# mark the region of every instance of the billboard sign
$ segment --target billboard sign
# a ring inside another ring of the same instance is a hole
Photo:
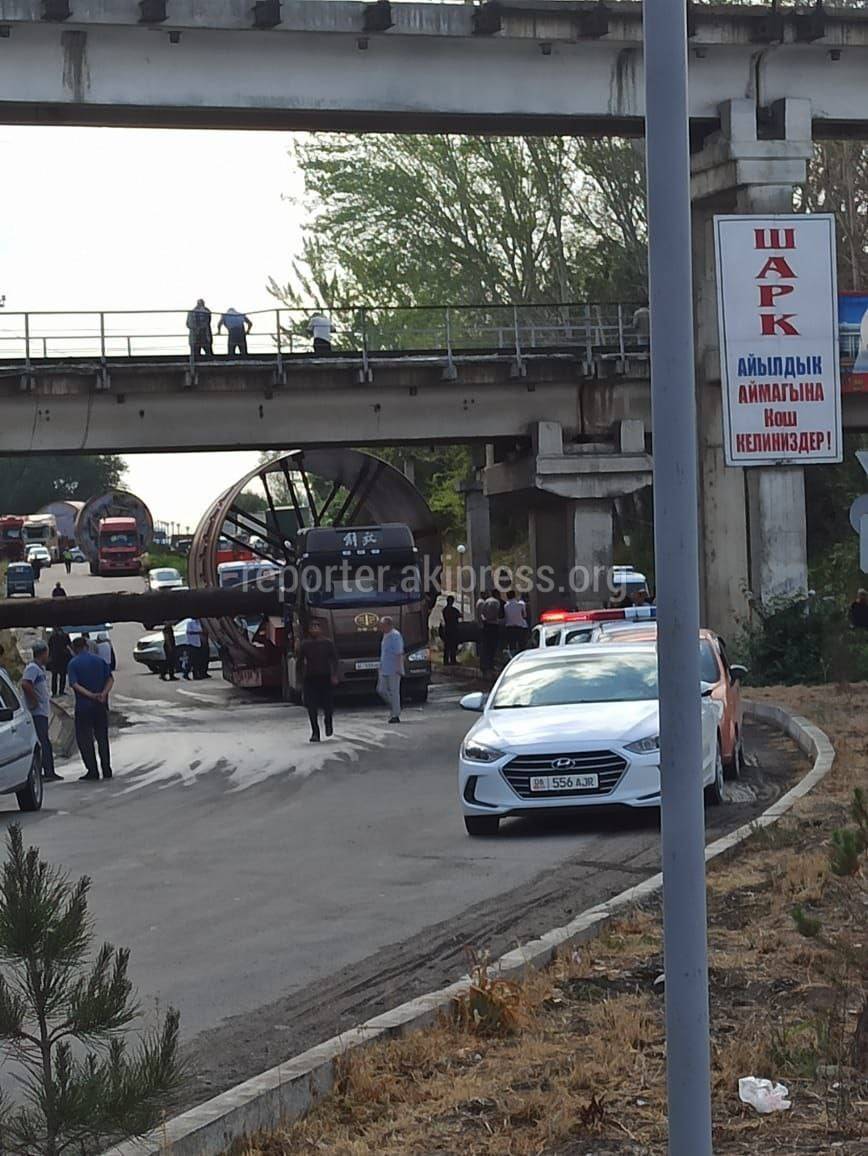
[[[841,397],[836,272],[835,223],[832,214],[715,216],[715,233],[725,458],[728,465],[800,465],[842,461]]]

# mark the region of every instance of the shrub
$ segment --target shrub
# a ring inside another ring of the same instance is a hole
[[[105,943],[91,962],[87,958],[94,936],[87,904],[90,880],[86,877],[73,884],[63,872],[41,860],[37,848],[24,849],[20,826],[12,825],[8,837],[8,854],[0,879],[0,1040],[23,1071],[23,1102],[0,1102],[0,1150],[6,1156],[59,1156],[67,1152],[93,1152],[124,1136],[141,1135],[156,1123],[163,1098],[178,1088],[183,1076],[177,1057],[179,1015],[170,1008],[163,1022],[141,1040],[134,1054],[127,1053],[123,1035],[140,1010],[127,975],[129,952]]]
[[[868,680],[868,638],[850,628],[847,610],[833,599],[811,597],[772,599],[766,604],[753,603],[752,619],[735,641],[734,652],[749,670],[748,681],[753,685],[783,684],[788,685]]]

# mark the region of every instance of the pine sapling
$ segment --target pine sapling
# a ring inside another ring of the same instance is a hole
[[[87,900],[91,882],[86,876],[74,884],[61,869],[41,861],[37,847],[25,849],[19,825],[9,829],[7,858],[0,873],[0,1045],[21,1069],[22,1094],[0,1100],[0,1151],[6,1156],[57,1156],[97,1151],[118,1139],[141,1135],[157,1122],[164,1099],[181,1085],[184,1076],[178,1058],[179,1014],[173,1009],[129,1051],[123,1037],[141,1010],[127,974],[129,951],[104,944],[93,959],[88,959],[94,936]]]

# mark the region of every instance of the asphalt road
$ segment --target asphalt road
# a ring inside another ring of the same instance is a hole
[[[125,720],[113,744],[114,781],[80,784],[77,757],[58,766],[67,781],[49,787],[41,814],[20,817],[11,798],[2,800],[6,821],[22,818],[26,835],[52,861],[93,879],[91,903],[99,936],[132,949],[131,970],[147,1007],[177,1005],[198,1075],[187,1100],[196,1101],[420,990],[438,986],[466,970],[465,945],[501,951],[630,885],[656,869],[659,834],[653,813],[579,816],[567,821],[514,820],[495,841],[467,839],[455,795],[456,749],[473,718],[457,709],[458,688],[435,686],[428,706],[407,708],[401,727],[389,727],[379,704],[353,704],[337,711],[335,739],[311,747],[302,709],[241,694],[223,683],[215,667],[210,681],[165,683],[133,664],[130,654],[141,627],[118,624],[112,634],[118,661],[113,707]],[[709,835],[736,826],[780,793],[805,764],[790,745],[757,727],[751,733],[754,767],[732,803],[709,813]],[[137,579],[94,579],[79,566],[69,579],[55,566],[43,576],[43,588],[60,576],[69,595],[111,586],[135,590]]]

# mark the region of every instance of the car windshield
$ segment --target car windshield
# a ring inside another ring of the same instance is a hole
[[[656,653],[652,651],[624,654],[582,656],[574,650],[560,662],[543,659],[521,661],[506,670],[494,698],[493,709],[507,709],[593,703],[648,701],[655,700],[658,694]]]
[[[152,576],[155,581],[163,582],[174,581],[181,581],[180,573],[174,569],[159,569],[152,572]]]

